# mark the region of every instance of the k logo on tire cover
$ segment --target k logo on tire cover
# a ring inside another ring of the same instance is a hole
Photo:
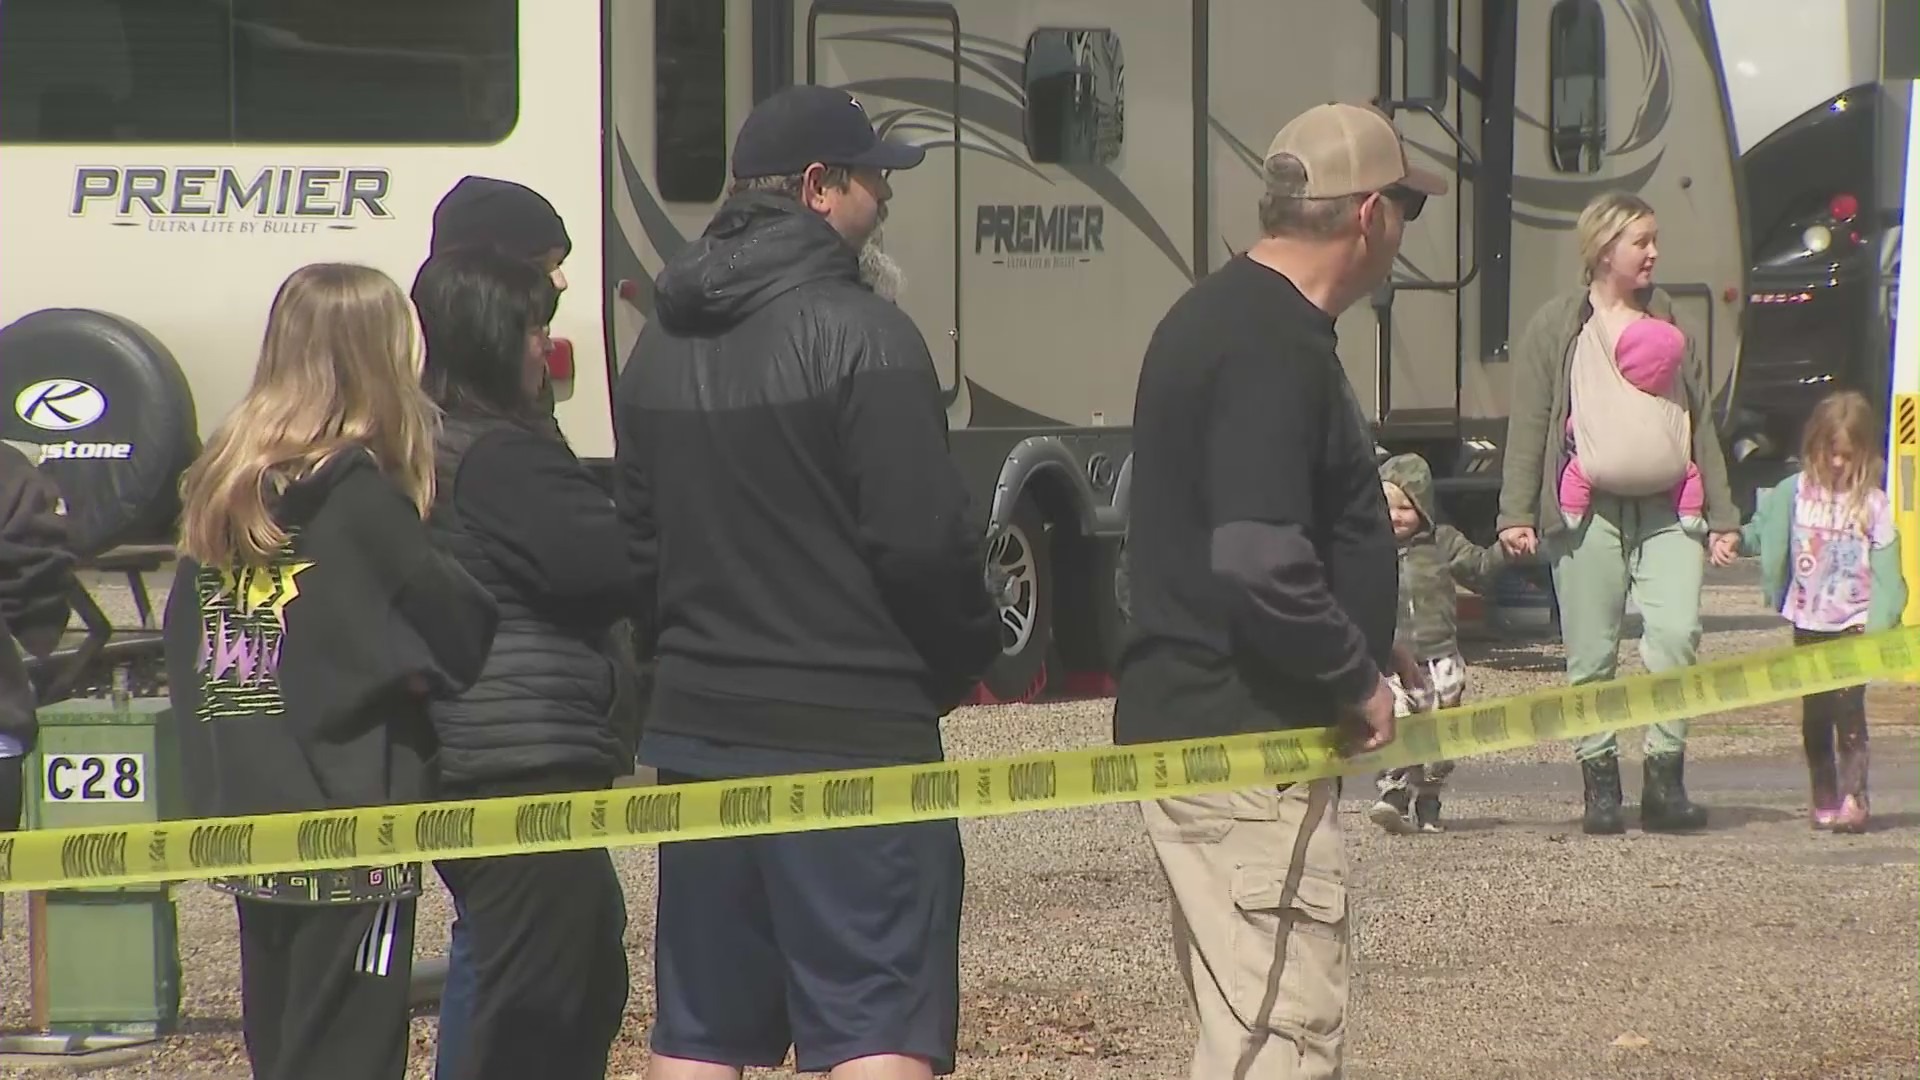
[[[15,411],[26,423],[45,430],[68,431],[85,427],[97,421],[107,409],[107,398],[91,384],[70,378],[55,378],[34,383],[22,389],[15,399]]]

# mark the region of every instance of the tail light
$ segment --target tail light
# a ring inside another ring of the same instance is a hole
[[[1828,205],[1829,214],[1833,220],[1843,222],[1852,220],[1857,217],[1860,209],[1859,199],[1852,194],[1843,192],[1832,197]]]
[[[546,356],[546,365],[550,379],[555,382],[569,381],[573,379],[575,372],[573,347],[569,339],[556,337],[551,340],[551,347]]]

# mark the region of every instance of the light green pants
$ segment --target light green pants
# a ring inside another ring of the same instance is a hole
[[[1612,679],[1616,672],[1621,631],[1629,594],[1642,614],[1641,657],[1653,673],[1687,666],[1694,663],[1700,638],[1699,603],[1706,561],[1705,541],[1698,528],[1683,528],[1669,496],[1627,500],[1595,493],[1589,515],[1550,543],[1553,579],[1558,599],[1569,683],[1576,685]],[[1644,745],[1646,754],[1669,754],[1684,751],[1688,723],[1684,720],[1648,725]],[[1581,738],[1574,749],[1581,761],[1617,752],[1616,733],[1611,731]]]

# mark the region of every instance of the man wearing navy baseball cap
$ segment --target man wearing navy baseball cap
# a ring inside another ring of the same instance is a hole
[[[885,216],[890,172],[919,165],[925,151],[882,139],[853,95],[823,86],[794,86],[763,101],[744,122],[734,148],[732,192],[702,236],[674,256],[655,281],[655,307],[616,389],[616,500],[631,532],[643,587],[641,640],[657,659],[653,704],[638,756],[668,783],[942,761],[939,717],[963,700],[1000,647],[997,613],[984,585],[984,526],[948,454],[944,399],[924,340],[912,320],[862,281],[860,256]],[[798,1070],[885,1080],[925,1078],[954,1068],[963,862],[956,822],[947,820],[660,846],[655,931],[656,1016],[651,1032],[652,1080],[724,1080],[749,1067],[779,1067],[792,1047]]]

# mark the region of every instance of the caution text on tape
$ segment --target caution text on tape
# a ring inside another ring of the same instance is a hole
[[[998,758],[575,793],[17,833],[0,837],[0,891],[96,887],[600,847],[615,847],[1052,810],[1298,782],[1352,772],[1474,756],[1624,727],[1692,718],[1910,674],[1920,656],[1920,627],[1772,650],[1659,673],[1490,701],[1401,719],[1397,741],[1374,753],[1343,758],[1329,729],[1044,752]]]

